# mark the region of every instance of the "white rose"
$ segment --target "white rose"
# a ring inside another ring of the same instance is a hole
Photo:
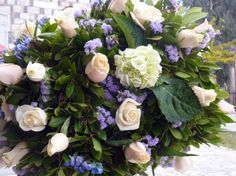
[[[20,27],[20,29],[17,35],[17,37],[21,37],[23,35],[34,37],[34,35],[36,28],[36,24],[34,22],[28,21],[26,22],[24,22]],[[41,32],[39,28],[37,30],[36,36],[38,36]]]
[[[198,33],[206,33],[211,27],[212,29],[212,25],[210,25],[207,19],[203,22],[203,23],[194,28],[193,30]]]
[[[217,92],[216,94],[215,90],[211,89],[210,90],[204,89],[200,87],[196,86],[195,86],[192,88],[194,92],[198,98],[201,105],[205,107],[210,105],[211,102],[214,102],[217,96]]]
[[[191,168],[192,166],[192,160],[188,157],[176,157],[175,161],[175,165],[174,166],[175,170],[179,172],[183,172]]]
[[[2,160],[2,157],[3,153],[9,152],[11,150],[9,149],[11,148],[7,147],[3,146],[5,147],[0,148],[0,168],[2,168],[6,166],[5,162]]]
[[[202,34],[200,34],[193,30],[188,29],[184,29],[186,30],[183,30],[177,34],[177,38],[179,42],[180,48],[194,48],[199,46],[203,40],[204,39],[204,35]]]
[[[131,16],[137,25],[138,25],[145,30],[144,26],[143,26],[145,22],[149,22],[154,21],[160,22],[164,21],[164,19],[160,10],[159,10],[153,6],[147,4],[143,2],[137,2],[134,4],[134,8],[132,13],[131,11]]]
[[[117,125],[121,131],[135,130],[139,128],[140,124],[141,114],[141,110],[136,107],[140,105],[140,104],[133,100],[134,99],[127,98],[120,106],[116,113],[116,118],[115,118]]]
[[[59,26],[60,26],[63,33],[67,38],[72,38],[76,36],[77,34],[76,28],[79,28],[79,26],[77,22],[75,21],[74,17],[72,18],[68,18],[70,17],[63,16],[59,21]]]
[[[147,152],[145,146],[140,142],[136,142],[132,143],[128,146],[125,149],[125,154],[126,160],[132,163],[145,164],[149,162],[150,160],[150,156]]]
[[[20,128],[24,131],[29,131],[31,130],[37,132],[44,130],[45,127],[47,123],[47,114],[42,109],[28,105],[22,105],[24,106],[19,106],[16,111],[16,120],[19,124]]]
[[[93,58],[87,65],[85,71],[85,72],[91,81],[96,82],[96,83],[101,82],[106,79],[107,76],[109,72],[110,68],[107,57],[103,54],[99,53],[96,53]]]
[[[231,104],[224,100],[221,100],[218,104],[219,109],[225,113],[230,114],[234,114],[235,112],[235,106]]]
[[[126,10],[126,6],[127,0],[112,0],[108,7],[108,9],[109,9],[114,13],[121,13]]]
[[[28,62],[30,63],[28,64],[26,69],[26,73],[29,79],[35,82],[39,82],[44,79],[46,73],[46,69],[45,68],[42,64],[38,63],[36,63],[32,64],[32,62]]]
[[[61,152],[65,150],[66,150],[69,145],[69,140],[67,136],[65,134],[61,133],[58,133],[56,134],[50,139],[48,144],[47,147],[47,152],[49,156],[51,156],[55,154],[56,153]]]
[[[15,165],[19,164],[20,160],[28,153],[29,153],[29,148],[28,150],[27,145],[25,142],[21,142],[17,144],[10,152],[4,153],[3,152],[2,159],[4,163],[5,163],[7,167],[15,166]]]

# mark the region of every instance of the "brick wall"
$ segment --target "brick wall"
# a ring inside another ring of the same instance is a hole
[[[44,15],[51,16],[56,14],[57,12],[65,7],[72,6],[78,4],[87,4],[91,1],[89,0],[0,0],[0,16],[2,12],[5,16],[8,16],[9,26],[6,30],[7,30],[9,41],[9,43],[12,43],[13,39],[14,33],[18,28],[20,24],[21,24],[26,20],[35,20],[40,15]],[[2,27],[0,26],[0,28],[4,28]]]

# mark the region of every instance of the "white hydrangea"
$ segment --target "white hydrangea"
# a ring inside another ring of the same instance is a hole
[[[158,52],[150,45],[147,46],[142,46],[138,47],[135,49],[129,49],[129,48],[124,51],[120,51],[120,55],[115,55],[116,75],[116,77],[120,79],[121,84],[127,87],[130,86],[142,89],[147,88],[154,87],[162,71],[162,68],[160,64],[161,62],[161,58]]]

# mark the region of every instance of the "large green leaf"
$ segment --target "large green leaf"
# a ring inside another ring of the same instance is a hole
[[[197,97],[196,96],[191,88],[187,83],[187,82],[181,79],[173,78],[167,81],[169,83],[165,83],[154,88],[152,90],[156,97],[159,103],[159,106],[162,112],[165,116],[168,121],[173,122],[185,122],[193,119],[202,112],[203,112],[203,109],[200,104]]]
[[[123,32],[124,34],[129,47],[130,48],[135,48],[139,46],[147,44],[146,43],[146,38],[142,29],[135,24],[132,20],[127,17],[123,15],[117,14],[112,14],[112,16],[119,27]]]

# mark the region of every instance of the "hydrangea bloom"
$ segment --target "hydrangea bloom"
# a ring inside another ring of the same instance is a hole
[[[127,87],[129,86],[138,88],[142,89],[147,88],[154,87],[162,71],[162,68],[160,64],[161,62],[161,58],[158,52],[150,45],[146,46],[141,46],[135,49],[129,49],[129,48],[124,51],[120,51],[120,55],[116,55],[115,57],[116,73],[116,77],[120,79],[121,84]]]

